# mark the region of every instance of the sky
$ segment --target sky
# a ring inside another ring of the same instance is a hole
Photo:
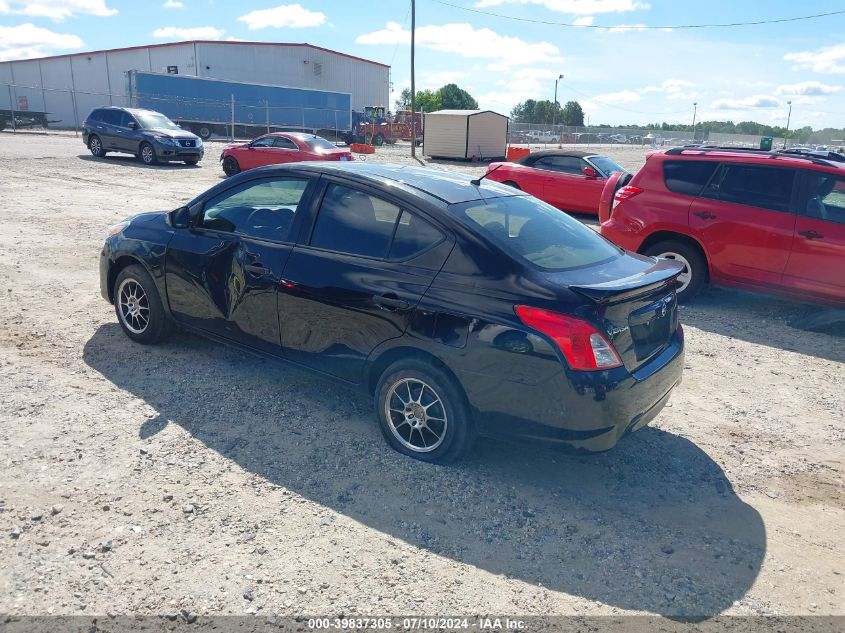
[[[845,10],[843,0],[647,0],[416,0],[416,88],[433,90],[452,81],[470,92],[483,108],[509,114],[512,106],[528,98],[553,100],[557,78],[557,101],[578,100],[592,124],[691,123],[695,107],[697,120],[749,120],[785,126],[790,100],[792,104],[791,127],[845,127],[845,13],[816,19],[765,25],[684,29],[680,25],[761,21]],[[0,60],[14,59],[190,39],[225,39],[253,41],[306,42],[391,65],[392,100],[410,84],[410,1],[300,0],[296,2],[233,0],[0,0]]]

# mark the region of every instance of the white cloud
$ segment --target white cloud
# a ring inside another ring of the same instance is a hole
[[[624,90],[619,92],[607,93],[593,97],[593,100],[602,103],[622,103],[633,102],[641,100],[641,97],[638,93],[631,90]]]
[[[646,24],[622,24],[604,29],[598,29],[608,33],[642,32],[647,30],[665,32],[670,32],[674,29],[668,27],[664,27],[656,29],[652,28],[650,29]]]
[[[186,28],[170,26],[155,29],[152,35],[156,38],[161,39],[171,39],[175,38],[184,40],[203,39],[219,39],[226,31],[209,26],[203,27],[190,27]]]
[[[784,54],[784,59],[788,61],[792,61],[796,63],[796,68],[803,69],[809,69],[815,72],[827,74],[845,73],[845,43],[822,48],[814,51],[806,51]]]
[[[83,41],[76,35],[64,33],[57,33],[30,23],[26,23],[21,25],[13,27],[0,26],[0,61],[47,56],[60,51],[77,50],[83,46]]]
[[[690,90],[696,85],[688,80],[678,79],[667,79],[657,86],[648,86],[639,90],[640,94],[659,93],[664,94],[667,99],[678,100],[693,100],[700,97],[698,92]]]
[[[594,16],[584,16],[578,18],[574,20],[573,24],[579,26],[591,26],[594,22]]]
[[[44,17],[59,21],[78,15],[109,16],[117,14],[117,10],[109,8],[106,0],[1,0],[0,5],[0,14],[16,14],[37,17]]]
[[[454,83],[467,76],[467,73],[462,71],[443,71],[439,72],[425,73],[417,83],[417,89],[437,89],[449,83]]]
[[[311,11],[298,4],[290,5],[281,5],[274,8],[253,11],[237,18],[240,21],[245,22],[250,30],[256,30],[266,28],[303,28],[320,26],[327,20],[324,13]]]
[[[635,0],[478,0],[474,6],[478,8],[496,7],[506,4],[524,4],[540,5],[552,11],[576,15],[588,15],[606,13],[621,13],[650,8],[649,4]]]
[[[184,8],[184,3],[178,0],[167,0],[163,3],[162,7],[168,9],[180,9]]]
[[[472,25],[465,23],[451,23],[442,25],[430,25],[417,28],[416,35],[416,44],[437,51],[456,54],[468,58],[494,59],[499,62],[498,70],[515,65],[534,65],[552,62],[562,63],[563,59],[557,46],[547,42],[528,42],[516,37],[501,35],[487,28],[475,29]],[[388,22],[385,28],[374,32],[363,34],[356,38],[357,44],[389,44],[410,43],[410,32],[395,22]]]
[[[772,96],[766,95],[754,95],[740,99],[733,99],[727,98],[714,101],[710,107],[715,110],[742,110],[762,108],[775,108],[780,106],[780,102]]]
[[[842,86],[824,84],[817,81],[808,81],[789,85],[781,85],[777,87],[775,93],[779,95],[800,96],[822,96],[829,95],[842,90]]]

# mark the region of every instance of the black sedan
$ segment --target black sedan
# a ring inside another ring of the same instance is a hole
[[[565,214],[508,186],[443,171],[368,163],[332,164],[323,162],[264,167],[231,177],[174,211],[141,214],[112,227],[100,260],[102,296],[113,305],[125,335],[139,343],[156,343],[176,326],[331,376],[372,394],[382,433],[395,450],[425,461],[444,463],[463,455],[476,435],[532,438],[591,451],[610,449],[621,437],[647,424],[662,408],[682,376],[683,336],[678,320],[675,286],[679,265],[624,252]]]

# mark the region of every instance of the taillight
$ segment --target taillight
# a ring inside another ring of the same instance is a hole
[[[643,192],[643,189],[635,186],[627,185],[616,191],[611,208],[615,208],[620,202],[630,199]]]
[[[525,325],[550,337],[558,347],[573,370],[601,370],[622,366],[621,360],[610,342],[589,322],[564,314],[529,306],[518,305],[514,307],[516,314]]]

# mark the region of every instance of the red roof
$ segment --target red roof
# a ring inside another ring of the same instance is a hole
[[[279,46],[292,47],[304,47],[329,53],[387,68],[389,65],[333,50],[306,43],[255,42],[247,41],[196,40],[143,45],[66,54],[16,60],[6,60],[6,62],[19,61],[35,61],[39,60],[82,56],[115,52],[183,45],[204,44],[227,45]]]

